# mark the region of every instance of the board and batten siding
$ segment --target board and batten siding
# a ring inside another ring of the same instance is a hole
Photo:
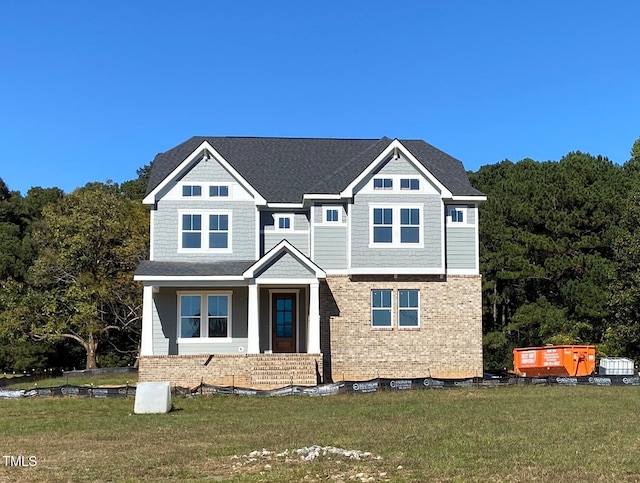
[[[232,354],[245,353],[247,349],[248,325],[248,287],[218,288],[175,288],[161,287],[159,293],[153,293],[154,304],[153,317],[153,355],[221,354]],[[232,291],[231,328],[231,341],[216,343],[214,338],[185,344],[179,344],[177,331],[178,323],[178,291],[207,292],[214,292],[219,290],[226,291]]]

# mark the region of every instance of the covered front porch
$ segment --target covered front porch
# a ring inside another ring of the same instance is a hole
[[[216,385],[232,385],[250,387],[273,387],[284,384],[315,385],[322,370],[322,356],[320,349],[319,283],[325,273],[287,242],[283,241],[257,262],[211,263],[202,264],[178,262],[145,262],[136,273],[136,279],[144,283],[144,295],[140,369],[140,380],[157,381],[170,380],[173,384],[190,386],[203,382]]]

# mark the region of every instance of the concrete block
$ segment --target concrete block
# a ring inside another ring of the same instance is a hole
[[[135,414],[149,414],[168,413],[171,408],[171,395],[169,382],[142,382],[137,384],[134,411]]]

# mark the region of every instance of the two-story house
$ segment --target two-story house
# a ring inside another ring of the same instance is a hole
[[[145,203],[150,206],[150,257],[138,269],[134,278],[144,284],[144,297],[140,370],[140,381],[167,380],[174,384],[192,386],[201,383],[261,388],[380,377],[468,377],[482,374],[481,313],[481,284],[478,248],[478,205],[486,197],[470,185],[461,162],[421,140],[363,139],[309,139],[230,137],[194,137],[154,158]]]

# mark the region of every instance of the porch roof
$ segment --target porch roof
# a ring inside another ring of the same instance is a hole
[[[135,278],[140,280],[140,277],[204,277],[213,276],[217,277],[228,276],[238,277],[242,278],[242,274],[255,262],[253,260],[216,262],[212,263],[194,262],[177,262],[144,260],[140,264],[135,273]]]

